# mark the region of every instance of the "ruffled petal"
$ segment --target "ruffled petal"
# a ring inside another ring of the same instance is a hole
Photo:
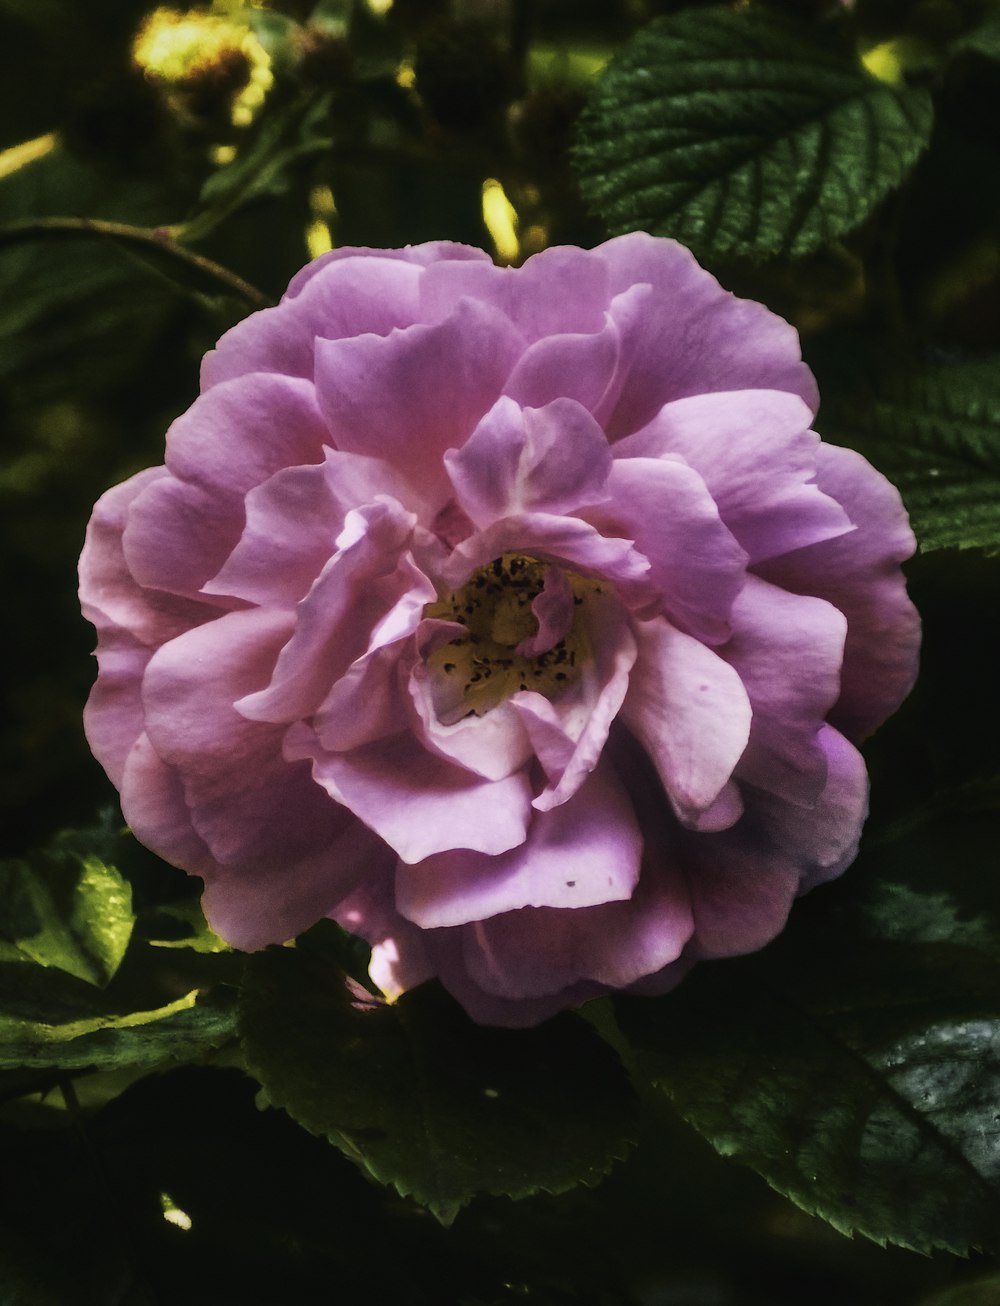
[[[853,741],[863,740],[895,710],[911,689],[916,676],[920,642],[920,617],[907,595],[900,564],[912,555],[916,544],[898,491],[859,454],[836,446],[821,445],[817,457],[819,487],[842,503],[858,529],[842,537],[806,548],[764,564],[759,571],[764,578],[793,592],[818,595],[836,605],[847,618],[848,624],[839,700],[829,713],[829,721]]]
[[[825,756],[817,738],[820,728],[838,695],[847,624],[841,612],[826,600],[792,594],[751,575],[733,610],[733,639],[719,652],[740,675],[754,711],[748,746],[737,771],[740,779],[796,802],[813,803],[826,782]]]
[[[496,267],[489,260],[472,263],[439,262],[429,266],[420,283],[420,298],[423,320],[438,322],[449,316],[464,297],[474,298],[495,314],[512,322],[526,341],[535,341],[567,332],[600,331],[608,301],[608,270],[594,253],[571,247],[551,247],[530,258],[521,268]]]
[[[528,830],[531,791],[523,771],[496,781],[484,780],[430,753],[410,733],[383,739],[342,754],[326,753],[319,744],[314,731],[302,722],[288,729],[284,753],[289,760],[310,759],[314,778],[332,797],[355,813],[407,862],[420,862],[433,854],[457,847],[493,854],[504,852],[522,842]]]
[[[476,526],[483,527],[505,516],[534,512],[562,515],[607,497],[603,486],[612,465],[611,452],[601,429],[585,409],[572,399],[558,399],[542,408],[521,408],[506,396],[498,401],[461,448],[449,450],[443,458],[461,507]]]
[[[679,868],[662,865],[655,874],[644,871],[630,900],[571,910],[530,907],[494,916],[462,927],[463,956],[470,978],[482,989],[507,999],[530,999],[571,989],[576,984],[589,982],[611,989],[621,989],[677,960],[692,934],[693,922],[689,891]]]
[[[837,500],[822,492],[815,482],[819,437],[809,429],[812,411],[798,395],[771,390],[744,390],[692,396],[666,404],[646,426],[618,443],[614,449],[616,459],[680,456],[700,475],[727,526],[754,564],[791,550],[841,536],[855,527]]]
[[[253,314],[226,332],[203,360],[201,372],[202,390],[256,371],[312,379],[316,339],[337,339],[365,332],[381,336],[417,321],[420,268],[398,259],[380,256],[344,257],[353,251],[337,251],[334,259],[316,260],[298,273],[279,306]]]
[[[165,468],[158,467],[140,473],[105,493],[96,505],[89,524],[79,566],[80,598],[84,617],[94,625],[102,642],[111,632],[124,631],[146,647],[155,648],[193,626],[218,615],[220,605],[213,600],[196,601],[160,591],[139,587],[129,570],[124,556],[123,537],[131,504],[152,485],[170,476]]]
[[[610,502],[583,515],[606,532],[631,538],[650,563],[650,576],[658,590],[668,617],[676,625],[707,644],[720,644],[729,637],[731,607],[745,580],[746,554],[721,519],[715,503],[697,472],[678,461],[639,457],[616,461],[606,484]]]
[[[292,723],[313,714],[351,664],[379,642],[374,637],[379,625],[401,605],[404,613],[418,613],[435,595],[435,590],[405,554],[415,519],[391,499],[350,512],[337,542],[337,550],[297,608],[294,633],[278,657],[270,683],[265,688],[238,701],[237,710],[250,720]]]
[[[608,241],[595,250],[608,266],[613,296],[637,286],[649,285],[649,295],[618,301],[611,310],[622,336],[621,360],[615,382],[616,398],[602,418],[610,439],[619,439],[645,426],[666,402],[689,396],[734,389],[773,389],[798,394],[814,412],[819,401],[814,379],[802,359],[796,330],[758,303],[739,299],[723,290],[684,247],[637,231]]]
[[[564,565],[570,570],[613,583],[621,597],[631,604],[642,605],[656,601],[656,593],[649,578],[650,565],[629,540],[606,537],[588,523],[578,519],[534,513],[509,517],[495,523],[458,544],[441,570],[441,580],[448,589],[458,589],[477,567],[483,566],[507,552],[524,552],[540,559]]]
[[[88,744],[116,787],[120,790],[126,759],[143,730],[143,717],[141,691],[143,674],[153,652],[124,631],[112,631],[103,638],[97,652],[99,672],[84,711],[84,728]]]
[[[575,796],[557,810],[534,818],[524,843],[499,856],[486,857],[458,849],[440,853],[417,865],[399,864],[396,876],[396,901],[399,911],[415,924],[432,929],[481,920],[527,906],[577,909],[630,898],[638,880],[642,842],[628,795],[610,768],[606,767],[589,776]]]
[[[621,715],[624,724],[644,748],[655,767],[677,816],[692,825],[718,798],[737,765],[750,737],[752,708],[738,673],[722,658],[696,640],[671,626],[664,618],[635,624],[638,655]]]
[[[420,325],[392,332],[389,336],[359,335],[349,339],[317,342],[316,361],[317,393],[336,445],[340,449],[382,458],[393,466],[435,510],[444,506],[450,491],[441,459],[448,448],[461,446],[499,396],[523,342],[509,322],[473,300],[463,300],[448,319],[434,326]]]

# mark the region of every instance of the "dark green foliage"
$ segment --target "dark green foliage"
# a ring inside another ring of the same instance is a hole
[[[898,186],[928,142],[933,107],[927,91],[888,86],[869,75],[849,48],[824,44],[814,30],[757,5],[747,9],[684,10],[645,29],[623,50],[596,83],[581,123],[576,159],[584,195],[616,234],[637,228],[681,240],[702,257],[804,255],[860,226],[881,200]]]
[[[435,987],[422,987],[389,1006],[346,984],[337,964],[336,928],[301,941],[298,949],[271,949],[250,960],[241,1002],[240,1031],[247,1068],[262,1084],[266,1101],[286,1109],[302,1126],[329,1139],[375,1178],[420,1201],[447,1222],[478,1192],[521,1197],[540,1190],[559,1193],[581,1182],[594,1184],[625,1154],[634,1135],[634,1101],[624,1073],[611,1049],[580,1019],[569,1014],[529,1031],[486,1030],[473,1024],[449,997]]]

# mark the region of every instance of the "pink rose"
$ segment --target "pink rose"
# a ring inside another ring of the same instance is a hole
[[[167,860],[204,878],[206,915],[222,937],[247,950],[281,942],[328,915],[373,944],[371,975],[390,997],[436,974],[478,1021],[524,1026],[609,989],[665,992],[695,960],[756,950],[782,929],[795,895],[840,873],[854,858],[867,804],[867,773],[855,745],[896,708],[914,681],[919,632],[899,567],[914,544],[897,492],[856,453],[822,444],[809,427],[817,396],[792,328],[759,305],[733,298],[676,243],[632,233],[590,251],[553,247],[516,269],[497,269],[480,250],[439,243],[393,251],[336,250],[298,273],[281,304],[235,326],[204,360],[202,394],[168,432],[166,462],[109,491],[96,506],[80,566],[83,609],[98,631],[100,672],[85,714],[89,742],[121,792],[124,814],[139,839]]]

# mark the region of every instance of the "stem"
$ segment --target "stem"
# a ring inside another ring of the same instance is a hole
[[[274,302],[252,285],[227,268],[179,244],[170,227],[148,228],[99,219],[64,217],[50,217],[13,222],[0,226],[0,247],[22,240],[73,235],[95,235],[156,250],[176,259],[222,285],[245,301],[253,309],[269,308]]]

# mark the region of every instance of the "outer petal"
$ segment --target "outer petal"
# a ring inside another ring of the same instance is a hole
[[[606,498],[604,484],[613,463],[605,436],[589,413],[572,399],[558,399],[542,408],[521,408],[507,397],[499,399],[460,450],[449,450],[443,458],[460,505],[475,525],[483,527],[502,517],[535,511],[558,516]]]
[[[419,267],[397,259],[372,255],[358,258],[343,257],[350,251],[336,251],[337,258],[322,263],[318,259],[299,272],[279,306],[255,313],[226,332],[202,362],[202,389],[255,372],[270,372],[291,377],[312,378],[316,339],[334,339],[366,333],[386,336],[391,330],[418,322]]]
[[[802,360],[796,331],[760,304],[738,299],[722,289],[683,246],[637,232],[608,241],[596,250],[609,267],[613,295],[645,283],[651,291],[642,305],[633,299],[613,313],[622,336],[621,361],[616,379],[617,399],[606,414],[605,429],[613,440],[644,427],[666,402],[687,396],[734,389],[777,389],[800,395],[814,412],[818,402],[814,379]]]
[[[880,725],[910,692],[916,676],[920,637],[919,616],[906,594],[905,583],[899,564],[912,555],[916,544],[898,492],[856,452],[823,444],[818,453],[819,487],[843,504],[858,529],[850,534],[776,559],[762,566],[759,574],[788,590],[819,595],[837,606],[849,620],[839,701],[829,714],[830,722],[855,742],[864,738]]]
[[[607,269],[595,253],[571,247],[550,247],[531,258],[519,269],[497,267],[489,261],[472,263],[440,262],[429,267],[420,284],[421,310],[425,321],[440,321],[450,315],[463,297],[475,298],[494,314],[512,322],[526,341],[535,341],[566,332],[597,332],[602,326],[609,297]]]
[[[84,726],[88,744],[116,787],[120,790],[126,759],[143,729],[143,715],[141,694],[142,678],[152,654],[151,650],[123,631],[115,631],[103,639],[98,650],[99,675],[91,691],[84,714]]]
[[[847,624],[841,612],[825,600],[791,594],[751,575],[733,610],[734,637],[720,653],[740,674],[754,711],[748,746],[736,772],[741,779],[796,802],[813,803],[826,782],[825,756],[817,738],[821,725],[837,697]]]
[[[691,904],[683,877],[677,869],[660,868],[660,874],[649,874],[646,866],[631,900],[569,910],[529,907],[462,927],[463,955],[471,980],[486,991],[511,999],[529,999],[567,990],[584,981],[615,989],[625,987],[676,960],[692,934]]]
[[[84,617],[94,624],[102,641],[111,632],[126,631],[144,646],[154,648],[195,625],[218,615],[219,608],[214,600],[196,601],[140,587],[130,573],[125,559],[122,540],[131,506],[149,486],[170,475],[164,468],[154,468],[140,473],[105,493],[96,505],[87,529],[87,535],[79,566],[81,603]]]
[[[638,655],[621,715],[623,721],[648,754],[680,819],[691,824],[716,801],[741,757],[750,735],[752,706],[737,672],[716,654],[663,619],[636,624]]]
[[[289,465],[323,462],[325,447],[333,443],[316,404],[313,386],[304,380],[272,374],[254,373],[221,383],[203,395],[168,429],[166,465],[175,476],[207,491],[243,520],[242,500],[247,491]]]
[[[267,677],[278,649],[288,636],[288,614],[241,610],[189,632],[159,649],[146,670],[143,692],[147,734],[159,757],[179,773],[192,824],[218,862],[236,865],[266,861],[273,866],[294,863],[333,843],[344,828],[348,817],[311,781],[307,765],[290,766],[281,755],[283,727],[246,721],[234,708],[234,702]]]
[[[396,901],[399,912],[424,929],[460,925],[524,907],[553,907],[573,910],[630,898],[638,880],[642,843],[628,795],[609,767],[591,774],[574,798],[553,812],[534,817],[525,843],[493,858],[458,850],[444,852],[415,865],[399,864],[396,879]]]
[[[525,776],[520,772],[497,781],[485,781],[425,751],[408,733],[380,740],[343,754],[324,753],[311,729],[301,722],[288,730],[284,753],[289,760],[310,759],[314,779],[337,801],[344,804],[391,846],[404,861],[419,862],[435,853],[458,847],[491,854],[502,853],[522,842],[527,832],[531,793]]]
[[[798,395],[773,390],[748,390],[699,395],[667,403],[648,425],[615,445],[615,459],[679,456],[700,474],[726,525],[746,551],[752,564],[786,552],[852,531],[853,523],[840,505],[815,484],[819,437],[810,430],[811,410]]]

